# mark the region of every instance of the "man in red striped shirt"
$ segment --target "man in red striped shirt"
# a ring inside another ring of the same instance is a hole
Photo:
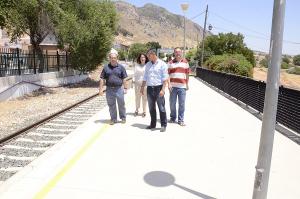
[[[168,70],[169,74],[169,79],[170,101],[170,111],[171,109],[170,117],[170,123],[175,123],[176,121],[177,112],[176,108],[177,98],[178,97],[179,106],[178,111],[178,124],[182,126],[185,126],[184,120],[185,102],[186,96],[186,92],[189,88],[188,84],[189,80],[189,65],[186,59],[182,58],[182,50],[178,47],[174,49],[174,54],[175,58],[169,62],[169,66]]]

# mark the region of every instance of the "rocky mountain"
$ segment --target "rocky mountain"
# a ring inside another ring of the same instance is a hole
[[[117,35],[115,39],[117,43],[128,45],[138,42],[142,43],[146,43],[150,41],[155,41],[160,43],[164,47],[183,47],[184,37],[184,17],[180,15],[173,14],[164,8],[151,4],[147,4],[142,7],[137,7],[133,5],[123,1],[116,1],[115,4],[117,12],[119,16],[119,23]],[[186,43],[187,47],[193,47],[197,46],[197,42],[200,42],[202,39],[202,34],[203,28],[197,24],[187,19],[186,24]]]

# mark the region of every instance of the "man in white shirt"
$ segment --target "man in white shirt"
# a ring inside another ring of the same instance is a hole
[[[147,93],[148,105],[151,118],[151,122],[147,129],[152,129],[156,128],[156,122],[157,118],[156,109],[156,102],[159,108],[161,127],[161,132],[165,132],[167,125],[167,121],[165,105],[165,99],[164,97],[165,93],[165,89],[167,85],[168,81],[168,68],[167,64],[156,56],[156,49],[151,49],[147,52],[147,56],[149,61],[146,66],[144,77],[141,89],[141,93],[144,94],[144,88],[147,84]]]

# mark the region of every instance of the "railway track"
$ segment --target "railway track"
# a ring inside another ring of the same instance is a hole
[[[16,173],[31,162],[65,137],[75,129],[86,121],[97,112],[106,106],[106,101],[105,97],[99,97],[97,93],[52,115],[37,122],[36,123],[18,131],[0,140],[0,183],[6,180]]]

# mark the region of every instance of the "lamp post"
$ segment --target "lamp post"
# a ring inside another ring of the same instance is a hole
[[[185,58],[186,43],[186,16],[185,16],[187,9],[188,11],[189,4],[186,2],[181,4],[181,8],[184,13],[184,44],[183,57]]]
[[[272,156],[274,137],[277,110],[278,100],[280,73],[280,65],[282,54],[283,33],[284,29],[284,24],[285,10],[286,0],[274,0],[273,11],[271,34],[270,46],[269,53],[271,60],[269,63],[267,78],[263,116],[259,149],[254,186],[252,198],[255,199],[266,199],[267,197],[269,179]]]
[[[208,4],[206,7],[206,11],[204,25],[203,33],[202,42],[202,49],[201,62],[200,67],[203,67],[203,63],[204,53],[204,44],[206,32],[206,26],[207,18],[208,8]]]

